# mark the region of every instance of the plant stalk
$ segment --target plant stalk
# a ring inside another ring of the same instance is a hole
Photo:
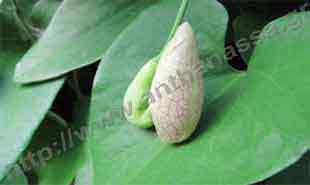
[[[189,0],[182,0],[181,6],[180,7],[173,27],[168,38],[168,42],[172,39],[176,32],[179,26],[182,22],[183,20],[188,6]]]
[[[165,44],[164,48],[158,56],[158,60],[160,60],[161,57],[164,50],[170,41],[174,36],[179,26],[182,22],[184,18],[189,2],[189,0],[182,0],[181,6],[180,7],[176,18],[173,26],[171,30],[166,44]]]
[[[52,111],[49,111],[47,114],[47,118],[51,119],[52,120],[65,127],[68,127],[68,124],[63,118]]]
[[[25,35],[26,38],[32,43],[34,43],[36,40],[35,36],[33,35],[29,25],[28,24],[23,18],[21,18],[18,12],[18,5],[16,1],[15,0],[11,0],[12,8],[12,12],[14,19],[14,20],[19,28],[20,28]]]
[[[73,71],[72,74],[72,82],[71,84],[69,80],[69,84],[74,91],[75,91],[76,95],[79,100],[83,99],[84,97],[83,92],[82,94],[81,89],[79,83],[78,76],[76,71]]]

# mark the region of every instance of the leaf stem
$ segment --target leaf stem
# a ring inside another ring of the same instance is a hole
[[[84,96],[82,92],[81,93],[81,89],[79,83],[78,76],[76,71],[73,71],[72,74],[72,82],[71,84],[69,80],[69,84],[71,87],[75,92],[78,98],[79,100],[80,98],[80,100],[84,98]]]
[[[68,127],[68,123],[60,116],[52,111],[49,111],[47,114],[47,118],[48,118],[56,122],[65,127]]]
[[[172,39],[176,32],[179,26],[182,22],[184,18],[188,5],[189,0],[182,0],[181,6],[180,7],[173,27],[168,38],[168,42]]]
[[[26,37],[31,43],[34,43],[36,39],[34,35],[33,35],[29,25],[28,24],[23,18],[21,18],[18,12],[19,11],[18,9],[18,5],[16,1],[15,0],[11,0],[12,7],[13,11],[12,12],[14,19],[14,20],[19,28],[22,30]]]
[[[182,22],[184,18],[189,2],[189,0],[182,0],[181,6],[180,7],[176,18],[173,26],[170,32],[167,42],[159,55],[157,57],[159,61],[162,55],[164,50],[170,41],[174,36],[179,26]]]

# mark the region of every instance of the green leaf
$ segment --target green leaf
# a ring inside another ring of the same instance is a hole
[[[83,164],[76,172],[75,185],[93,185],[93,172],[91,154],[89,148],[89,141],[87,140],[83,143],[84,147],[83,156],[84,157]],[[80,122],[82,125],[86,124],[88,120],[89,112],[90,98],[84,98],[76,103],[75,107],[76,107],[74,115],[75,115],[75,120]]]
[[[250,184],[270,177],[298,160],[309,148],[310,139],[308,122],[310,113],[310,108],[307,100],[310,81],[308,77],[310,55],[307,50],[310,36],[310,25],[307,21],[298,32],[290,31],[276,34],[274,38],[264,39],[260,42],[250,64],[250,70],[246,73],[237,73],[223,67],[215,73],[206,66],[210,72],[205,73],[205,101],[204,112],[197,130],[191,139],[180,145],[170,145],[160,142],[153,131],[136,128],[127,122],[120,112],[124,94],[130,82],[146,60],[157,54],[163,44],[169,29],[169,19],[154,25],[160,15],[171,17],[173,0],[151,8],[135,21],[111,47],[104,58],[100,66],[96,77],[92,99],[90,121],[93,133],[91,139],[91,148],[94,172],[94,184]],[[213,35],[214,23],[218,25],[226,25],[225,12],[212,1],[207,1],[203,4],[199,1],[192,14],[192,18],[188,20],[193,26],[197,34],[201,50],[201,55],[212,55],[211,50],[203,50],[205,45],[216,48],[223,48],[223,44],[213,44],[225,29],[219,30]],[[272,25],[284,24],[295,18],[304,18],[308,13],[291,16],[275,21]],[[145,37],[140,36],[142,24]],[[263,35],[270,32],[266,29]],[[191,1],[193,7],[196,1]]]
[[[14,169],[9,173],[9,175],[4,178],[3,181],[0,181],[0,185],[28,185],[27,178],[21,168],[17,165],[16,165]]]
[[[62,1],[63,0],[39,0],[34,6],[31,13],[31,20],[35,26],[41,29],[45,29],[47,27],[59,6],[61,5]]]
[[[15,73],[15,81],[22,83],[27,83],[45,80],[57,77],[79,68],[92,64],[101,58],[107,49],[118,35],[124,30],[139,13],[142,10],[154,2],[154,0],[146,0],[142,1],[136,0],[109,1],[95,0],[90,1],[80,0],[68,0],[63,3],[45,32],[37,43],[22,59]]]
[[[49,185],[53,184],[58,185],[70,185],[74,179],[78,170],[81,168],[84,162],[85,152],[86,149],[84,144],[76,146],[68,151],[67,151],[63,154],[50,160],[46,165],[37,170],[38,175],[38,179],[39,185]]]
[[[75,185],[93,185],[93,166],[91,158],[91,154],[87,146],[86,149],[87,147],[85,158],[86,156],[85,162],[82,168],[79,170],[75,179]]]
[[[1,104],[0,109],[0,126],[1,134],[0,145],[1,149],[0,154],[0,180],[4,178],[12,167],[13,167],[21,154],[27,146],[33,134],[43,119],[46,113],[49,109],[55,97],[62,86],[64,81],[63,79],[55,80],[48,83],[35,84],[24,86],[18,85],[13,82],[14,69],[17,62],[25,52],[28,46],[18,40],[18,36],[13,34],[15,30],[0,17],[0,51],[0,100]]]
[[[84,157],[83,164],[78,170],[76,174],[75,183],[75,185],[93,185],[93,171],[91,155],[89,145],[89,141],[87,140],[83,143],[84,147],[83,156]],[[88,128],[89,129],[87,124],[88,120],[89,113],[90,99],[91,98],[84,98],[76,103],[75,108],[76,106],[75,112],[74,110],[75,120],[77,121]]]

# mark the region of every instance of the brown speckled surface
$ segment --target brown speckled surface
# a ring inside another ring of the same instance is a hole
[[[158,136],[165,142],[170,143],[178,143],[187,139],[195,129],[199,120],[201,114],[203,101],[203,80],[201,67],[199,59],[196,39],[191,27],[188,23],[183,23],[178,29],[174,38],[170,42],[164,52],[159,62],[157,70],[152,84],[151,91],[156,100],[150,104],[153,119]],[[171,78],[175,78],[175,84],[171,84]]]

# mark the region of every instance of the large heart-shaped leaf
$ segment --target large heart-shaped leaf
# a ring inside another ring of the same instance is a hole
[[[271,26],[284,26],[293,20],[302,18],[304,24],[298,31],[290,30],[276,33],[275,37],[267,39],[262,39],[252,59],[249,72],[243,74],[233,72],[225,68],[213,75],[206,73],[205,80],[205,103],[204,112],[197,131],[189,141],[180,145],[168,145],[160,142],[153,131],[135,128],[124,119],[120,112],[124,94],[128,85],[142,65],[159,51],[168,29],[168,24],[163,21],[159,25],[152,23],[157,20],[158,12],[169,14],[172,10],[168,11],[170,6],[159,6],[150,10],[137,19],[115,43],[104,58],[96,77],[92,100],[90,121],[92,126],[91,150],[94,167],[94,184],[247,184],[262,180],[278,172],[296,161],[309,149],[310,139],[309,131],[310,127],[308,123],[310,106],[306,100],[310,81],[308,77],[310,55],[307,51],[310,35],[309,20],[303,18],[310,13],[304,13],[286,17],[272,23]],[[203,4],[199,1],[198,5],[203,11],[196,7],[189,22],[197,29],[196,19],[200,17],[207,17],[196,31],[200,42],[203,37],[212,33],[212,29],[217,27],[211,23],[224,24],[219,17],[224,16],[222,8],[214,8],[215,2],[209,1]],[[219,35],[221,30],[217,30],[217,36],[213,35],[212,39],[206,36],[201,44],[212,44],[214,39]],[[143,24],[143,40],[140,30]],[[263,35],[269,34],[268,27]],[[213,47],[224,47],[218,44]],[[203,54],[209,54],[207,49]],[[210,11],[211,6],[213,10],[211,15]]]
[[[52,81],[48,83],[38,84],[34,84],[26,86],[22,86],[14,83],[13,80],[14,69],[17,62],[25,52],[28,46],[18,40],[18,36],[13,34],[15,29],[11,29],[10,25],[6,22],[4,17],[0,17],[0,22],[1,26],[0,45],[0,103],[0,129],[2,133],[0,137],[0,145],[1,149],[0,154],[1,161],[0,162],[0,179],[2,179],[15,164],[21,154],[28,144],[34,132],[40,124],[46,113],[49,109],[57,93],[62,86],[64,80],[62,79]]]
[[[119,1],[97,0],[88,1],[82,0],[68,0],[63,3],[45,32],[41,38],[37,43],[21,60],[15,74],[15,79],[17,82],[26,83],[44,80],[57,77],[78,68],[94,63],[103,56],[107,48],[111,45],[114,40],[122,31],[139,13],[143,9],[156,1],[154,0],[151,1],[147,0],[142,1],[136,0],[125,0]]]
[[[127,87],[141,66],[151,58],[159,53],[164,45],[175,18],[176,13],[181,2],[176,0],[174,1],[164,1],[142,13],[123,33],[114,43],[108,51],[99,68],[95,83],[92,100],[90,121],[93,128],[93,132],[91,140],[91,149],[94,168],[94,184],[116,184],[131,183],[135,184],[146,183],[155,184],[163,183],[180,184],[185,184],[184,178],[180,178],[194,173],[205,179],[205,175],[200,175],[197,173],[206,173],[198,170],[194,172],[194,165],[189,165],[191,159],[200,156],[192,156],[201,154],[201,147],[192,145],[188,145],[188,147],[197,149],[192,152],[181,149],[178,150],[173,146],[162,144],[154,135],[154,133],[138,129],[131,126],[120,114],[123,97]],[[198,38],[201,57],[206,63],[207,70],[206,75],[210,75],[217,79],[215,75],[217,71],[223,73],[229,71],[221,61],[215,62],[218,66],[207,65],[209,60],[215,56],[223,57],[225,36],[228,17],[224,8],[217,1],[190,1],[189,11],[185,19],[191,23],[196,33]],[[217,92],[226,84],[225,81],[220,85],[216,84],[212,91]],[[229,81],[234,80],[233,76],[229,74],[222,78]],[[151,171],[158,174],[147,175],[150,166],[154,167]],[[164,163],[156,160],[160,158],[170,161]],[[138,182],[134,181],[141,177],[146,179]],[[180,162],[188,163],[181,167]],[[171,171],[171,176],[167,172],[174,169],[177,171]],[[166,174],[163,176],[159,176],[159,172]],[[172,160],[179,164],[171,164]],[[186,165],[188,170],[184,171]],[[126,68],[120,67],[126,65]],[[197,161],[202,158],[197,158]]]

